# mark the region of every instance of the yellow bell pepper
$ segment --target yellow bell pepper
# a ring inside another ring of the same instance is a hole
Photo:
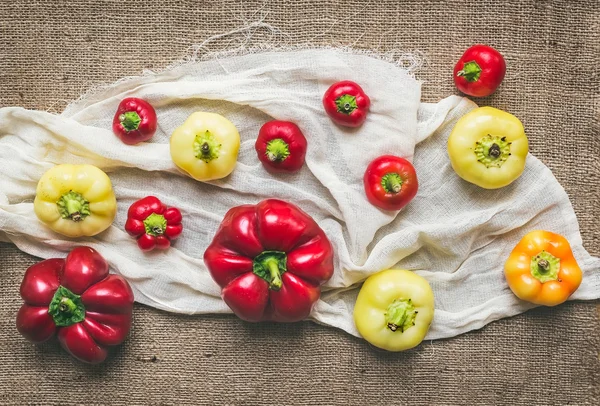
[[[79,165],[63,164],[56,166],[45,172],[38,183],[34,203],[34,211],[39,219],[56,232],[70,237],[93,236],[107,229],[112,223],[116,214],[116,200],[109,177],[100,169],[92,165]]]
[[[453,168],[458,175],[465,180],[486,189],[496,189],[508,185],[520,176],[524,169],[528,148],[528,140],[525,134],[523,125],[514,115],[492,107],[480,107],[466,114],[457,122],[448,139],[448,152]]]
[[[380,272],[369,277],[364,283],[357,297],[354,310],[354,318],[357,329],[363,338],[376,347],[390,351],[403,351],[417,346],[424,338],[431,324],[434,313],[434,295],[429,283],[422,277],[410,271],[393,269]]]
[[[240,145],[240,136],[234,124],[219,114],[204,112],[195,112],[189,116],[185,122],[172,133],[170,140],[170,151],[173,162],[182,170],[195,179],[201,181],[206,181],[223,178],[231,173],[235,167]]]
[[[563,236],[547,231],[536,230],[526,234],[513,250],[505,264],[505,276],[510,288],[516,296],[523,300],[546,306],[553,306],[563,303],[576,291],[582,280],[582,272],[574,257],[569,243]]]

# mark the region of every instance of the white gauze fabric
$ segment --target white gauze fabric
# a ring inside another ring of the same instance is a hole
[[[123,80],[102,91],[97,91],[70,105],[61,115],[15,108],[0,108],[0,236],[30,254],[45,258],[62,256],[75,245],[88,245],[98,250],[109,262],[113,271],[122,275],[131,283],[137,301],[169,312],[190,313],[230,313],[201,258],[228,208],[273,197],[291,201],[313,216],[332,241],[335,251],[335,272],[310,316],[314,320],[358,335],[351,315],[360,283],[374,272],[394,267],[414,270],[429,281],[435,294],[435,317],[427,339],[450,337],[532,308],[512,295],[503,277],[503,263],[521,236],[534,229],[547,229],[566,236],[584,273],[583,283],[572,299],[592,299],[600,297],[600,259],[591,257],[583,248],[577,221],[567,196],[548,168],[530,154],[523,175],[513,184],[499,190],[485,190],[460,180],[451,168],[446,150],[447,137],[457,119],[476,106],[469,100],[454,96],[435,104],[420,104],[420,82],[395,64],[366,55],[325,49],[250,54],[187,64],[156,74]],[[55,233],[36,219],[32,205],[38,180],[46,170],[60,163],[86,163],[98,166],[110,175],[119,205],[115,223],[106,231],[92,238],[70,239]],[[229,177],[208,183],[198,182],[180,173],[170,159],[168,139],[173,131],[195,110],[221,113],[238,127],[242,141],[237,167]],[[420,185],[416,198],[400,213],[381,211],[367,202],[361,181],[368,162],[382,154],[396,154],[414,162]],[[124,230],[127,209],[135,200],[151,194],[183,211],[184,233],[167,252],[143,253]],[[256,157],[254,143],[261,125],[272,118],[297,122],[309,142],[305,165],[299,173],[273,176],[266,172]],[[357,130],[335,126],[323,111],[321,97],[329,85],[344,78],[360,83],[373,101],[367,122]],[[158,110],[158,130],[151,142],[133,146],[124,145],[110,130],[113,116],[120,99],[132,96],[144,98]]]

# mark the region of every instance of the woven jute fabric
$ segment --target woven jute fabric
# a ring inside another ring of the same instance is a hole
[[[453,2],[423,1],[419,2],[339,0],[318,1],[144,1],[110,2],[91,0],[79,2],[29,0],[2,3],[0,10],[0,106],[15,105],[58,112],[90,87],[140,73],[144,69],[160,69],[188,55],[190,45],[202,43],[206,38],[261,21],[269,26],[254,25],[242,35],[274,38],[281,44],[345,45],[378,51],[398,49],[420,53],[425,63],[416,76],[423,81],[423,100],[432,102],[456,92],[450,75],[455,61],[471,43],[486,43],[499,48],[507,60],[508,73],[498,93],[478,103],[508,110],[523,120],[534,154],[547,164],[568,193],[577,214],[585,247],[594,255],[600,255],[600,160],[600,71],[600,3],[595,0],[567,1]],[[360,404],[577,404],[600,404],[599,303],[568,303],[552,309],[537,309],[452,339],[424,343],[412,352],[393,354],[376,351],[365,342],[339,331],[310,323],[284,324],[246,324],[231,316],[180,316],[136,305],[131,336],[102,366],[86,366],[67,356],[55,342],[37,346],[27,343],[15,330],[15,315],[20,305],[19,284],[25,269],[37,260],[8,244],[0,244],[0,404]],[[217,38],[217,45],[226,47],[230,38]]]

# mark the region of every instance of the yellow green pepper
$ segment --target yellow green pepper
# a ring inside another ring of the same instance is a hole
[[[376,347],[390,351],[403,351],[417,346],[424,338],[431,324],[434,313],[434,299],[433,292],[428,282],[422,277],[410,271],[393,269],[383,271],[373,275],[366,279],[357,297],[354,310],[354,318],[357,329],[363,338]]]

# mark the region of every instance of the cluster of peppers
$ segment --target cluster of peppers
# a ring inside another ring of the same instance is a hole
[[[305,319],[320,296],[320,286],[331,278],[334,271],[332,245],[324,232],[311,217],[293,204],[275,199],[267,199],[255,205],[243,205],[229,209],[204,256],[204,261],[212,277],[221,288],[223,301],[243,320],[293,322]],[[76,247],[63,259],[48,259],[32,266],[26,271],[21,287],[21,295],[25,302],[17,316],[17,329],[29,340],[38,343],[57,335],[62,346],[76,358],[92,364],[106,359],[108,347],[121,343],[127,335],[131,324],[133,292],[123,277],[108,274],[108,264],[98,252],[88,247]],[[413,272],[391,269],[367,277],[358,295],[354,311],[355,324],[360,334],[373,345],[391,351],[402,351],[418,345],[424,338],[433,319],[435,295],[427,281]],[[448,154],[454,171],[465,180],[487,189],[503,187],[518,179],[524,168],[529,144],[521,122],[511,114],[489,107],[474,109],[458,121],[448,140]],[[109,227],[116,216],[116,200],[109,177],[94,165],[56,165],[43,175],[37,186],[34,210],[39,219],[56,232],[72,237],[96,235]],[[551,306],[564,302],[579,286],[582,276],[568,242],[562,236],[546,231],[532,231],[513,250],[505,265],[505,276],[509,286],[518,298],[537,304]],[[240,145],[240,136],[234,124],[219,114],[196,111],[170,137],[171,157],[178,168],[196,180],[207,181],[226,177],[234,170]],[[404,158],[387,155],[374,159],[366,169],[363,180],[367,200],[382,210],[400,210],[417,194],[418,184],[415,168]],[[183,231],[182,214],[177,208],[167,207],[156,196],[147,196],[129,206],[125,230],[135,238],[140,250],[167,249]],[[273,119],[261,127],[255,145],[258,158],[269,172],[296,172],[303,166],[308,142],[297,124]],[[504,78],[505,64],[502,55],[491,47],[477,45],[467,50],[455,67],[454,76],[458,89],[478,98],[493,93]],[[323,95],[323,107],[333,122],[341,126],[360,127],[367,118],[370,100],[358,83],[343,81],[332,85]],[[131,145],[150,140],[157,128],[157,113],[147,101],[128,97],[119,104],[113,122],[113,132],[126,144]]]
[[[528,142],[522,123],[512,114],[490,107],[480,107],[463,116],[454,127],[448,139],[448,154],[453,168],[458,175],[465,180],[486,189],[495,189],[503,187],[513,182],[520,176],[524,169],[528,152]],[[515,295],[521,299],[539,305],[554,306],[564,302],[576,291],[582,280],[582,272],[575,259],[568,241],[560,235],[547,231],[537,230],[526,234],[513,250],[505,264],[504,271],[508,285]],[[506,64],[501,54],[493,48],[485,45],[476,45],[467,49],[454,67],[454,80],[459,90],[468,95],[476,97],[485,97],[495,92],[505,77]]]

